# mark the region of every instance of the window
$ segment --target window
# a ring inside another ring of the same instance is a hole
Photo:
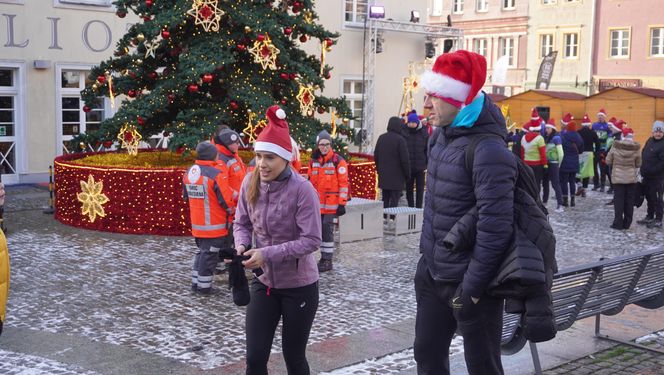
[[[350,23],[363,23],[367,15],[367,8],[368,10],[367,0],[345,0],[345,22]]]
[[[553,34],[544,34],[540,35],[540,58],[543,58],[553,51]]]
[[[16,154],[15,150],[16,142],[16,129],[18,121],[18,102],[19,98],[18,91],[19,86],[17,82],[18,69],[4,67],[0,67],[0,173],[5,174],[16,174]]]
[[[499,40],[499,45],[500,57],[504,56],[508,56],[508,65],[513,67],[514,63],[514,38],[510,37],[500,37]]]
[[[453,0],[453,13],[463,13],[464,4],[464,0]]]
[[[111,4],[112,0],[57,0],[60,2],[58,3],[66,4],[81,5],[85,5],[104,6],[109,7],[113,4]]]
[[[61,132],[60,137],[62,141],[62,153],[69,153],[78,151],[80,146],[71,144],[70,142],[75,135],[98,129],[101,121],[105,118],[105,107],[103,98],[99,98],[95,103],[84,103],[92,109],[87,113],[83,111],[84,104],[81,99],[80,92],[86,85],[91,83],[88,78],[89,71],[83,70],[66,70],[62,69],[60,76],[60,86],[58,92],[58,100],[60,105],[60,109],[58,119]],[[89,151],[95,149],[90,147]]]
[[[343,79],[343,91],[342,95],[345,97],[347,105],[351,109],[352,115],[356,119],[350,121],[349,126],[353,128],[361,128],[362,118],[363,118],[362,109],[363,83],[362,80]]]
[[[476,0],[476,11],[479,12],[487,12],[488,10],[488,0]]]
[[[556,3],[556,0],[542,0],[542,4],[545,5],[552,5]]]
[[[474,52],[481,55],[485,57],[487,56],[487,39],[473,39],[473,52]]]
[[[610,58],[625,58],[629,57],[629,51],[630,33],[629,29],[620,29],[616,30],[612,30],[610,39],[611,43],[610,50]]]
[[[568,33],[563,35],[564,41],[564,50],[563,59],[574,59],[578,58],[579,38],[577,33]]]
[[[658,27],[656,28],[651,28],[650,39],[650,55],[656,57],[664,57],[664,27]]]
[[[432,0],[432,8],[431,15],[434,16],[442,16],[443,12],[443,0]]]
[[[503,9],[507,9],[507,10],[516,8],[515,7],[515,0],[502,0],[502,3]]]

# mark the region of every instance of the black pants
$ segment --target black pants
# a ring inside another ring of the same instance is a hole
[[[662,221],[663,213],[663,194],[664,186],[663,181],[658,179],[656,180],[644,178],[643,183],[646,189],[647,211],[647,215],[649,218],[653,218],[658,221]]]
[[[384,206],[384,208],[397,207],[398,205],[399,200],[402,194],[402,190],[396,190],[382,189],[382,198]]]
[[[574,196],[576,192],[576,172],[562,172],[561,170],[560,174],[560,181],[563,198],[569,196],[567,195]],[[569,194],[567,193],[569,189]]]
[[[450,302],[459,284],[437,282],[432,279],[426,266],[426,262],[422,256],[418,264],[415,279],[415,287],[417,304],[416,327],[416,335],[414,345],[414,356],[417,363],[418,375],[449,375],[449,347],[457,326],[464,338],[464,355],[469,375],[488,375],[503,374],[500,346],[502,330],[503,300],[485,295],[481,296],[479,301],[466,315],[455,317]]]
[[[332,259],[335,247],[334,240],[334,218],[337,216],[333,214],[321,214],[322,234],[322,241],[320,249],[321,251],[321,259]]]
[[[593,180],[594,188],[599,187],[601,182],[601,187],[605,187],[606,180],[608,172],[608,166],[603,162],[606,158],[607,152],[603,150],[601,150],[595,154],[594,165],[594,175]]]
[[[542,199],[545,204],[548,200],[550,192],[550,185],[553,186],[558,207],[562,205],[562,193],[560,183],[559,163],[549,163],[548,168],[544,173],[542,187],[543,195]]]
[[[213,273],[219,261],[219,256],[220,250],[224,249],[230,245],[228,237],[224,236],[225,237],[209,238],[195,238],[198,250],[194,258],[192,273],[192,286],[197,285],[198,290],[210,290],[213,278]]]
[[[411,172],[411,177],[407,180],[406,185],[406,197],[409,207],[413,207],[422,208],[423,202],[424,185],[425,177],[425,171],[419,171],[417,172]],[[415,193],[416,198],[414,201],[413,194],[413,189],[414,185],[416,190]]]
[[[636,184],[613,184],[614,196],[614,214],[613,227],[615,228],[628,229],[632,223],[636,190]]]
[[[306,347],[313,321],[318,307],[319,297],[318,282],[300,288],[279,289],[269,288],[255,279],[251,285],[251,301],[247,308],[246,317],[246,353],[247,375],[268,375],[267,367],[273,340],[279,320],[283,317],[282,328],[282,350],[287,369],[288,375],[306,375],[310,374],[309,366],[305,355]]]
[[[541,187],[544,176],[544,166],[540,165],[535,166],[533,165],[528,166],[530,167],[533,172],[535,177],[535,181],[538,189],[538,194],[541,190]]]

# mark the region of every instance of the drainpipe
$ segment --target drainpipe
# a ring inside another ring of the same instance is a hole
[[[594,50],[595,38],[595,31],[596,9],[596,5],[599,0],[592,0],[592,4],[590,28],[590,47],[591,55],[589,61],[589,72],[587,89],[586,95],[590,97],[592,87],[593,79],[593,71],[594,59],[596,55],[596,51]]]

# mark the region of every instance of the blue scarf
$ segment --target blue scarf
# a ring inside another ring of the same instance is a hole
[[[471,128],[477,120],[483,108],[485,94],[482,91],[470,104],[462,108],[455,118],[450,127],[462,127]]]

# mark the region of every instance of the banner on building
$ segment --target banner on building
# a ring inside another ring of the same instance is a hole
[[[603,91],[617,87],[630,88],[637,88],[642,87],[642,79],[599,79],[599,91]]]
[[[551,79],[558,51],[553,51],[546,55],[542,60],[539,70],[536,82],[536,89],[547,90],[550,84]]]

